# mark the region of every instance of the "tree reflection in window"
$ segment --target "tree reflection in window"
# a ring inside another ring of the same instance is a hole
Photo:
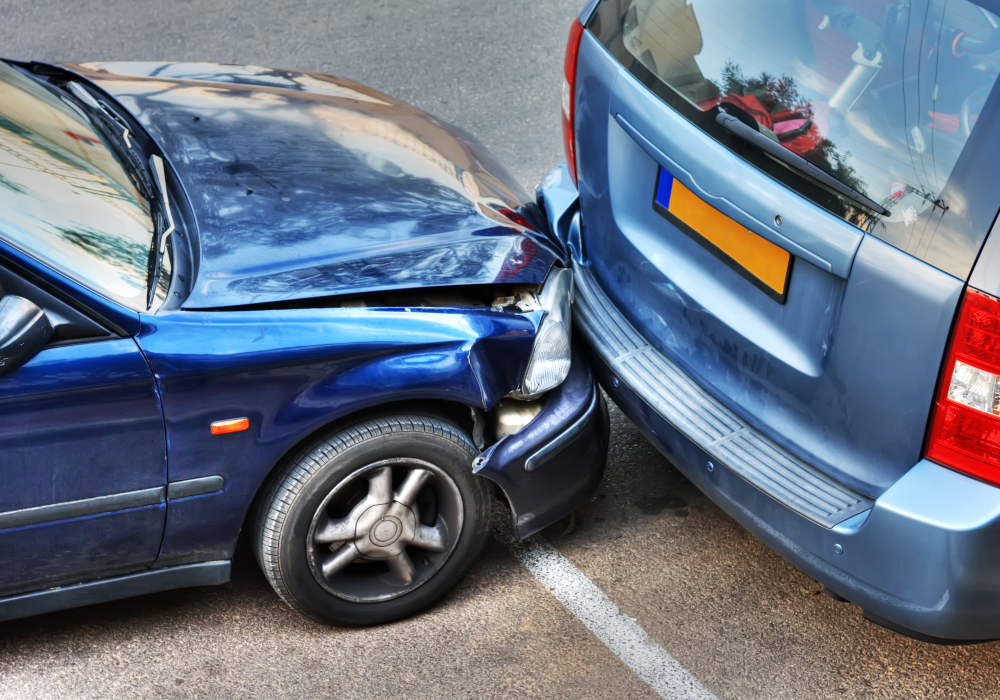
[[[148,259],[148,249],[137,242],[115,235],[83,227],[75,229],[53,226],[60,238],[77,247],[88,254],[99,259],[122,272],[127,279],[133,279],[132,273],[138,269],[145,269]],[[137,288],[141,291],[145,289],[145,279]]]
[[[728,61],[723,69],[720,84],[716,85],[721,96],[698,103],[704,109],[728,102],[749,113],[760,126],[770,132],[781,145],[860,193],[868,197],[867,184],[847,162],[850,157],[850,152],[840,153],[832,141],[827,138],[821,124],[827,123],[829,116],[825,104],[815,106],[800,94],[794,78],[786,75],[776,77],[764,72],[755,77],[746,77],[736,62]]]

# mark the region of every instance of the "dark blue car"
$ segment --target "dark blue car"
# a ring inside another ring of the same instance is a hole
[[[902,632],[937,640],[1000,639],[1000,235],[994,227],[1000,203],[1000,90],[1000,4],[982,0],[594,0],[573,26],[566,55],[563,109],[568,165],[548,176],[539,191],[559,238],[573,257],[576,283],[574,322],[588,343],[601,384],[655,445],[726,512],[839,598],[859,605],[870,620]]]
[[[415,613],[439,599],[469,570],[489,534],[496,493],[507,500],[516,536],[527,537],[566,515],[592,494],[602,475],[608,442],[608,414],[586,361],[571,345],[572,274],[535,203],[476,140],[418,110],[351,82],[309,73],[201,64],[99,64],[68,66],[0,61],[0,539],[0,620],[171,588],[226,582],[238,537],[247,538],[267,578],[286,603],[317,620],[338,624],[372,624]]]

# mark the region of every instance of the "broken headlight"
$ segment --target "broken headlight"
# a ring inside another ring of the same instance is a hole
[[[541,395],[562,383],[568,375],[571,363],[571,309],[573,286],[572,272],[568,269],[557,269],[550,274],[539,296],[539,304],[546,313],[538,329],[531,356],[517,398],[531,399]]]

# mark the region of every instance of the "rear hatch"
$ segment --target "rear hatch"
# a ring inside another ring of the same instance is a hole
[[[644,336],[722,402],[783,447],[850,487],[876,498],[919,459],[948,333],[961,292],[1000,206],[1000,137],[997,133],[994,83],[1000,68],[1000,8],[970,2],[787,0],[603,0],[591,14],[580,45],[575,84],[575,132],[585,260],[605,292]]]

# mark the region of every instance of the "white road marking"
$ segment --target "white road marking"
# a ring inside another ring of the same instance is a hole
[[[637,675],[663,698],[673,700],[716,700],[714,695],[710,692],[674,658],[660,646],[631,618],[626,615],[589,579],[548,543],[538,537],[522,543],[511,543],[512,553],[539,582]]]

